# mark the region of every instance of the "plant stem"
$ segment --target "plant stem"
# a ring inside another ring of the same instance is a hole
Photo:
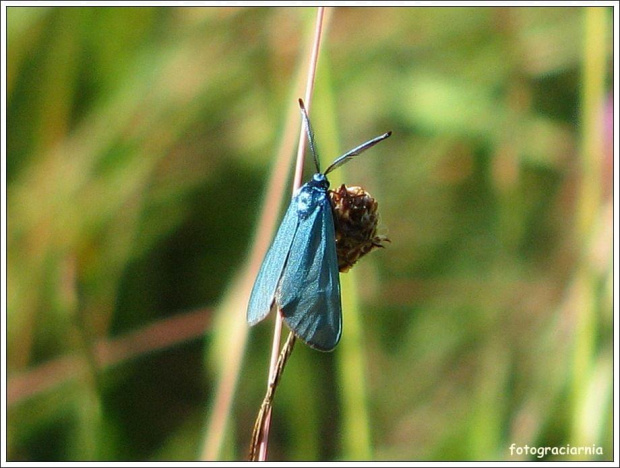
[[[264,430],[268,415],[270,415],[275,391],[282,375],[285,365],[293,350],[296,339],[293,333],[289,332],[287,340],[278,358],[273,379],[269,386],[265,397],[259,411],[254,427],[251,440],[249,457],[250,461],[258,461],[259,449],[264,446]]]
[[[271,402],[265,407],[265,403],[268,398],[272,399],[278,382],[278,358],[281,338],[282,322],[280,311],[277,313],[275,323],[267,390],[267,394],[259,411],[257,423],[264,417],[264,422],[262,426],[262,430],[258,432],[257,437],[259,447],[257,461],[266,461],[266,459],[271,418]],[[322,33],[325,8],[319,7],[317,13],[315,35],[310,58],[305,96],[306,107],[309,109],[314,86]],[[303,122],[301,126],[295,173],[292,195],[301,187],[303,172],[305,137]],[[254,436],[250,455],[254,455]],[[282,363],[281,373],[288,357],[288,354]],[[285,344],[283,352],[287,349]],[[292,344],[290,350],[292,353]]]
[[[573,372],[571,386],[572,412],[571,444],[584,446],[592,444],[594,440],[588,430],[591,415],[587,412],[588,386],[595,369],[595,350],[599,324],[597,320],[597,309],[599,305],[596,291],[599,279],[586,255],[592,248],[597,216],[601,212],[602,162],[603,157],[602,140],[603,135],[602,124],[605,82],[607,31],[607,10],[603,8],[590,8],[584,9],[583,76],[581,118],[582,129],[580,158],[581,168],[579,191],[576,209],[576,242],[582,252],[574,282],[576,292],[575,317],[575,338],[573,360]]]

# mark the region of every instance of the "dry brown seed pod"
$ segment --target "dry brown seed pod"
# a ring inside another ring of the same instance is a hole
[[[340,272],[346,272],[362,257],[376,248],[384,247],[383,243],[390,240],[385,236],[377,235],[378,213],[378,203],[371,195],[362,188],[357,186],[348,187],[343,184],[337,189],[329,191],[329,195],[334,217],[338,263]]]

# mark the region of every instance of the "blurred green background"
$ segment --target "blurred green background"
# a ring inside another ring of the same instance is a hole
[[[390,129],[394,135],[333,175],[332,182],[362,185],[380,201],[381,230],[393,242],[363,259],[343,280],[344,329],[342,342],[333,354],[318,353],[298,343],[276,395],[268,460],[538,460],[537,454],[511,453],[510,446],[599,446],[603,452],[583,459],[612,460],[612,55],[612,8],[395,8],[339,8],[328,12],[311,115],[324,165],[349,148]],[[253,422],[265,391],[273,319],[247,331],[244,316],[251,255],[276,154],[299,130],[298,109],[316,13],[315,8],[76,8],[9,7],[7,97],[8,303],[8,460],[245,460]],[[290,198],[290,180],[278,197]],[[580,458],[547,454],[545,460]]]

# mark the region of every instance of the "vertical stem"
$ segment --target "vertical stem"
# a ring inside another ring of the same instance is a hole
[[[371,460],[373,456],[372,447],[372,439],[369,409],[365,348],[363,344],[363,327],[358,294],[355,293],[361,289],[356,267],[340,275],[342,310],[347,312],[346,340],[343,339],[339,345],[339,350],[334,357],[337,371],[337,384],[341,409],[340,424],[338,432],[342,458],[348,460]],[[339,139],[340,132],[338,124],[336,100],[331,72],[332,68],[330,53],[323,54],[324,66],[321,83],[326,85],[321,86],[321,113],[323,117],[318,121],[326,128],[335,130],[319,132],[324,136],[322,143],[325,154],[340,154]],[[330,174],[330,182],[333,187],[337,187],[346,179],[347,165]]]
[[[315,32],[315,38],[310,59],[306,90],[304,98],[304,102],[307,112],[310,112],[311,101],[313,92],[319,53],[322,33],[325,7],[318,7]],[[304,154],[306,139],[306,133],[302,122],[300,128],[300,135],[298,148],[294,182],[293,185],[293,194],[301,185],[303,173]]]
[[[571,389],[572,417],[571,444],[585,446],[593,443],[586,431],[588,417],[586,413],[588,385],[593,375],[594,363],[595,342],[597,331],[596,309],[598,305],[596,290],[597,277],[586,255],[591,247],[595,221],[601,209],[602,143],[603,127],[602,123],[604,95],[605,69],[608,39],[607,9],[598,7],[584,8],[584,41],[582,73],[582,110],[581,117],[582,127],[580,161],[581,166],[579,192],[576,213],[576,240],[581,256],[578,263],[574,286],[576,290],[575,319],[575,335]]]
[[[318,7],[314,41],[310,59],[308,76],[305,95],[305,102],[308,110],[310,105],[316,72],[320,47],[325,7]],[[275,322],[268,381],[268,393],[275,383],[276,369],[280,346],[282,326],[282,318],[279,310]],[[301,185],[303,171],[305,140],[305,133],[302,121],[293,188],[293,196]],[[261,436],[258,460],[262,462],[266,460],[269,433],[271,418],[271,407],[268,407]]]
[[[606,8],[596,7],[589,7],[584,10],[584,40],[582,78],[581,148],[580,162],[581,166],[581,177],[577,211],[577,229],[578,241],[583,245],[587,243],[592,233],[592,227],[600,206],[601,196],[601,182],[603,118],[605,71],[605,64],[607,53],[607,33]]]

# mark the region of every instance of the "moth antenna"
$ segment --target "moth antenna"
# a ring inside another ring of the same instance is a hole
[[[314,133],[312,129],[309,117],[303,101],[300,97],[299,104],[307,133],[309,145],[311,152],[313,156],[317,172],[317,173],[321,173],[320,168],[318,156],[316,149],[314,138]]]
[[[391,136],[392,132],[389,131],[362,144],[344,154],[336,159],[327,169],[324,174],[326,175],[338,167],[342,165],[352,158],[360,154],[378,143]]]

